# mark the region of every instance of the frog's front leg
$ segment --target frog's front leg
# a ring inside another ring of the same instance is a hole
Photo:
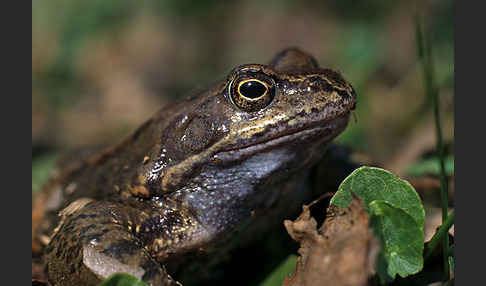
[[[46,262],[49,281],[54,285],[95,285],[113,273],[122,272],[128,273],[146,282],[150,285],[177,285],[166,272],[165,268],[155,261],[144,247],[144,243],[141,238],[137,237],[136,225],[137,221],[141,221],[146,214],[141,211],[131,207],[115,203],[86,200],[81,199],[73,203],[61,212],[62,220],[45,251]]]

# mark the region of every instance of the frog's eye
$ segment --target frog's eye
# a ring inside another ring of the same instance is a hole
[[[243,75],[232,80],[229,86],[228,93],[229,91],[229,96],[233,104],[244,111],[251,112],[257,111],[263,109],[271,103],[275,95],[275,84],[272,78],[262,74],[251,74],[249,75]]]

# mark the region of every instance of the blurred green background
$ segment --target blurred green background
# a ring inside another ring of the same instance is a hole
[[[425,96],[421,63],[418,58],[415,24],[417,15],[431,42],[440,97],[444,137],[452,154],[454,138],[454,69],[453,0],[408,1],[348,0],[324,1],[256,1],[224,1],[154,0],[140,1],[118,0],[32,1],[32,128],[33,190],[40,185],[60,152],[81,147],[105,145],[119,141],[163,106],[223,78],[235,66],[247,63],[266,63],[279,51],[289,46],[297,46],[314,55],[322,66],[339,70],[358,92],[357,109],[347,129],[337,140],[358,152],[360,160],[373,162],[400,175],[406,175],[419,159],[435,148],[435,133],[431,101]]]

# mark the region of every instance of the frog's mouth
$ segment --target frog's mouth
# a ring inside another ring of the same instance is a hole
[[[229,159],[227,156],[236,157],[245,156],[257,153],[263,152],[266,150],[275,148],[292,142],[292,144],[302,144],[302,147],[306,147],[306,142],[310,142],[313,144],[317,144],[321,145],[330,141],[344,130],[349,120],[350,113],[348,112],[347,114],[339,116],[329,120],[312,122],[301,127],[290,129],[286,131],[267,138],[263,138],[257,141],[235,147],[226,148],[217,153],[217,157],[222,160]]]

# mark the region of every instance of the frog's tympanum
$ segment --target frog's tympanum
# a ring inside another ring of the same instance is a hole
[[[300,184],[311,166],[323,156],[329,142],[344,130],[356,102],[356,94],[351,86],[338,72],[320,67],[313,57],[297,49],[293,48],[282,51],[268,64],[246,64],[233,69],[226,78],[212,87],[179,103],[162,109],[119,144],[75,163],[56,175],[34,199],[34,207],[45,208],[44,218],[33,231],[33,240],[43,245],[44,257],[48,279],[54,285],[95,285],[115,272],[128,272],[152,285],[176,285],[175,279],[169,275],[200,259],[211,265],[211,259],[229,251],[243,241],[264,233],[270,226],[279,224],[302,205],[310,195]]]

